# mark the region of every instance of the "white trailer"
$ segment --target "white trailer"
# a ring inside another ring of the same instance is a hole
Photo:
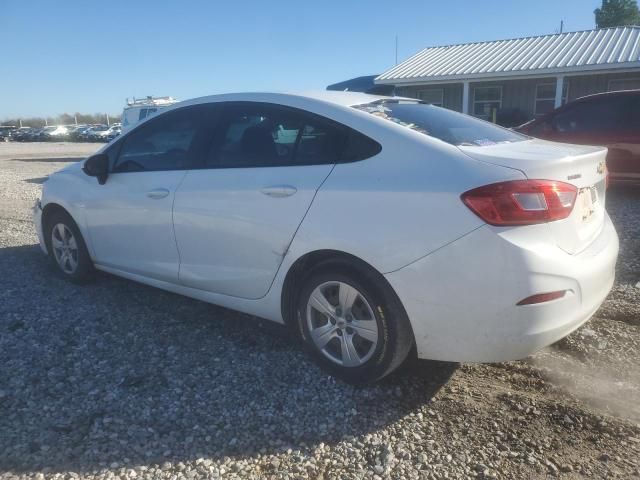
[[[124,133],[132,128],[141,121],[153,115],[157,114],[157,112],[178,102],[179,101],[170,96],[158,97],[149,96],[139,99],[133,98],[133,100],[127,99],[127,104],[123,110],[121,122],[122,133]]]

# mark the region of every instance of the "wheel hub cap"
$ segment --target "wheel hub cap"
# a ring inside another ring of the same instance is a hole
[[[76,240],[72,232],[67,225],[60,223],[54,226],[51,233],[51,245],[56,262],[64,273],[71,274],[76,271],[78,264],[78,248]]]
[[[349,284],[337,281],[321,283],[312,293],[307,303],[306,319],[312,341],[316,347],[329,359],[339,365],[347,367],[356,367],[364,364],[370,359],[374,352],[378,343],[378,327],[373,310],[361,292]]]

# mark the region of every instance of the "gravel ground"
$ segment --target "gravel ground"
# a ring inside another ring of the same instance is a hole
[[[631,190],[610,191],[607,204],[622,239],[616,287],[594,319],[565,340],[524,361],[488,365],[456,364],[416,361],[376,386],[356,388],[334,381],[313,365],[281,326],[101,273],[89,286],[80,287],[63,282],[51,271],[37,246],[29,210],[47,174],[97,149],[97,144],[0,144],[0,479],[29,478],[188,478],[305,478],[324,479],[439,478],[640,478],[640,285],[640,192]]]

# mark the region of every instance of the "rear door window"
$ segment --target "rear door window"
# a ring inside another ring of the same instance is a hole
[[[294,151],[301,125],[298,119],[288,117],[276,108],[248,102],[237,104],[227,105],[218,124],[206,161],[206,167],[225,168],[259,167],[288,165],[292,163]]]
[[[329,164],[363,159],[380,151],[379,144],[345,126],[324,117],[301,110],[273,104],[253,102],[235,102],[224,105],[224,110],[217,124],[208,153],[205,157],[204,168],[238,168],[296,166]]]

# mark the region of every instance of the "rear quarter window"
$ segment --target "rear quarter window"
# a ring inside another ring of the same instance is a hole
[[[528,137],[485,121],[476,118],[439,107],[415,101],[393,100],[387,100],[353,106],[357,109],[366,112],[410,129],[441,140],[456,146],[468,145],[473,146],[482,146],[526,140]]]
[[[353,162],[367,159],[376,155],[381,152],[382,148],[380,144],[374,140],[361,133],[351,129],[349,130],[344,149],[342,155],[341,162]]]

